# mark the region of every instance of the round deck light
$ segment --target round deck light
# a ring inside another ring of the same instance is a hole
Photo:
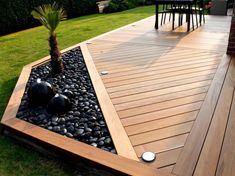
[[[102,70],[101,75],[107,75],[108,73],[108,71],[103,71]]]
[[[143,161],[148,162],[153,162],[156,158],[156,154],[152,152],[144,152],[141,157]]]

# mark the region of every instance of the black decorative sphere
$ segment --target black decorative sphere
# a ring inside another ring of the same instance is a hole
[[[61,94],[57,94],[49,101],[48,108],[48,112],[52,114],[58,114],[56,115],[63,114],[69,110],[71,106],[70,105],[70,101],[67,96]]]
[[[29,99],[29,103],[34,106],[46,106],[49,101],[55,94],[54,90],[51,84],[47,82],[43,81],[39,80],[41,79],[36,79],[38,80],[30,86],[27,93]]]

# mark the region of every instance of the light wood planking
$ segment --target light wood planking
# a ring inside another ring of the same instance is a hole
[[[140,99],[140,97],[138,97],[138,94],[142,93],[141,95],[141,97],[143,93],[144,95],[155,90],[160,90],[172,87],[181,86],[179,85],[184,85],[197,82],[205,82],[209,80],[210,82],[214,75],[215,74],[208,74],[210,75],[206,75],[189,78],[176,80],[174,81],[163,83],[155,84],[155,81],[149,81],[149,83],[153,82],[153,85],[146,86],[138,88],[129,89],[125,91],[123,91],[112,93],[109,94],[111,98],[118,98],[119,100],[120,103],[122,99],[126,99],[128,97],[132,100]]]
[[[118,111],[128,109],[134,108],[136,107],[148,105],[161,102],[167,101],[179,98],[181,98],[185,97],[202,93],[206,93],[209,87],[210,86],[207,86],[203,87],[181,91],[167,94],[153,97],[151,97],[144,99],[128,102],[115,105],[115,109]]]
[[[185,65],[191,64],[195,64],[203,62],[209,62],[213,61],[216,62],[219,60],[215,58],[206,58],[208,59],[200,60],[191,60],[187,62],[177,61],[172,61],[168,64],[163,62],[161,63],[162,62],[157,63],[159,62],[152,63],[154,62],[148,62],[144,64],[131,64],[115,65],[109,65],[103,68],[96,67],[100,71],[104,70],[104,69],[109,71],[110,73],[114,73],[130,71],[138,69],[141,69],[146,68],[159,66],[160,68],[165,69],[169,67],[173,67]],[[109,69],[112,68],[114,69]]]
[[[104,83],[120,81],[126,80],[133,79],[137,78],[138,79],[142,77],[152,76],[152,75],[156,76],[157,75],[162,74],[162,78],[164,75],[164,79],[165,78],[178,75],[182,75],[190,73],[200,72],[200,71],[216,69],[218,64],[218,62],[213,63],[213,65],[205,66],[205,64],[201,66],[196,68],[190,69],[185,70],[185,67],[183,71],[182,68],[179,70],[174,70],[174,72],[169,72],[169,70],[167,70],[168,72],[163,75],[164,71],[166,72],[166,70],[157,71],[153,71],[143,72],[138,74],[134,74],[123,76],[118,77],[111,79],[107,79],[107,77],[104,77],[103,81]]]
[[[169,151],[174,149],[183,147],[186,140],[188,136],[188,133],[180,135],[176,136],[175,136],[168,138],[162,140],[156,141],[142,145],[141,145],[134,147],[137,153],[137,156],[140,157],[146,151],[151,151],[155,153],[160,153]]]
[[[203,93],[200,93],[202,94],[199,94],[182,98],[175,99],[163,102],[158,103],[145,106],[143,106],[135,108],[131,108],[126,110],[120,111],[118,111],[118,113],[121,119],[134,116],[151,112],[158,111],[164,109],[166,109],[179,106],[182,105],[187,104],[204,100],[205,95],[207,94]]]
[[[217,60],[213,59],[209,59],[205,60],[195,60],[186,62],[176,63],[169,65],[160,65],[162,66],[151,64],[152,63],[136,66],[134,66],[126,68],[118,67],[119,68],[109,69],[113,67],[109,67],[105,70],[108,70],[110,74],[120,75],[124,75],[138,72],[142,71],[150,70],[154,69],[161,70],[172,68],[178,67],[187,66],[194,64],[206,63],[211,62],[217,62]],[[101,70],[97,69],[99,70],[97,71],[103,71]],[[159,68],[156,68],[157,67]]]
[[[195,61],[194,58],[197,60],[204,59],[208,61],[212,60],[216,60],[216,57],[212,55],[210,56],[205,54],[202,56],[198,56],[195,54],[192,54],[188,55],[180,56],[174,55],[180,58],[177,60],[175,59],[171,59],[168,55],[168,57],[163,57],[157,58],[159,57],[153,56],[152,57],[149,55],[142,57],[144,58],[139,58],[140,60],[122,62],[114,61],[116,63],[110,64],[111,63],[106,63],[103,65],[99,65],[96,67],[100,70],[105,69],[109,69],[110,67],[117,68],[112,70],[114,71],[120,71],[123,69],[129,68],[129,66],[133,66],[140,67],[144,65],[159,66],[163,66],[167,64],[167,63],[172,64],[185,63],[183,62],[189,61],[187,62],[194,61]],[[152,59],[148,59],[149,56]],[[165,61],[168,59],[169,57],[169,61]],[[119,66],[121,66],[121,69],[119,69]],[[146,54],[148,54],[147,52]],[[174,57],[173,55],[172,57]]]
[[[176,164],[173,164],[171,165],[159,168],[157,169],[163,172],[170,173],[171,173],[175,165]]]
[[[92,83],[96,92],[97,97],[102,110],[102,112],[106,118],[105,119],[106,122],[108,127],[116,149],[118,154],[125,157],[135,160],[139,161],[134,150],[126,133],[122,125],[113,105],[109,97],[96,69],[92,59],[90,55],[86,45],[85,44],[81,44],[81,49],[83,53],[84,59],[89,72],[89,74],[92,79]]]
[[[216,53],[212,53],[214,54],[203,52],[205,53],[201,53],[198,51],[191,51],[189,50],[185,52],[183,51],[174,51],[173,49],[168,51],[168,53],[165,53],[167,49],[163,48],[160,52],[155,50],[151,52],[147,51],[142,52],[135,55],[129,53],[123,52],[122,52],[120,56],[115,56],[115,61],[114,59],[113,64],[123,65],[126,64],[134,64],[151,62],[155,62],[162,63],[172,61],[170,62],[177,61],[188,61],[192,60],[192,57],[201,60],[208,58],[215,58],[219,56],[220,55]],[[112,65],[108,60],[103,60],[98,62],[96,62],[98,68],[102,68],[107,66]],[[104,59],[103,55],[101,59]],[[107,59],[111,57],[110,55]],[[178,60],[177,58],[173,56],[177,56]]]
[[[190,132],[192,126],[194,122],[187,122],[185,123],[184,123],[169,127],[157,130],[147,132],[135,135],[130,136],[130,139],[134,147],[135,146],[140,145],[140,144],[144,144],[155,141],[162,139],[168,138],[174,136],[187,133]]]
[[[195,175],[203,173],[205,159],[203,154],[203,150],[217,153],[214,157],[218,156],[218,148],[210,150],[209,144],[214,142],[210,135],[214,132],[218,124],[224,127],[227,119],[223,119],[221,125],[216,117],[221,114],[219,105],[226,107],[225,114],[228,115],[228,108],[231,101],[218,103],[218,109],[216,109],[214,120],[209,128],[210,119],[215,108],[228,64],[227,61],[222,60],[223,68],[217,66],[226,50],[230,17],[215,17],[207,16],[207,22],[195,31],[188,33],[183,32],[184,25],[172,32],[169,23],[157,31],[153,28],[154,16],[94,38],[81,44],[87,65],[93,69],[90,73],[93,78],[93,83],[97,92],[102,92],[97,95],[104,114],[108,117],[106,121],[110,129],[111,134],[118,152],[121,156],[114,155],[37,127],[31,124],[13,118],[18,108],[13,98],[22,95],[22,90],[15,89],[8,108],[2,122],[6,126],[11,127],[39,140],[45,140],[48,144],[74,154],[83,158],[87,158],[104,166],[112,168],[118,172],[133,175],[164,175],[160,171],[177,173],[177,175],[190,175],[194,169],[202,147],[202,156],[199,160],[198,167],[199,173],[196,169]],[[234,143],[229,139],[234,138],[235,97],[233,99],[228,124],[217,170],[217,175],[233,175],[235,159],[229,156],[235,153]],[[125,158],[126,157],[136,160],[146,151],[154,151],[157,155],[157,159],[152,163],[141,163]],[[48,56],[40,60],[28,65],[25,69],[47,62],[49,58]],[[106,69],[110,74],[101,76],[104,84],[97,74]],[[21,76],[17,85],[25,87]],[[219,101],[231,100],[231,97],[226,98],[227,94]],[[203,148],[205,136],[208,128],[209,132]],[[63,50],[65,51],[81,45],[79,44]],[[223,133],[218,135],[221,142]],[[119,114],[115,112],[114,105]],[[155,171],[152,167],[160,169]],[[230,92],[225,90],[222,92]]]
[[[93,40],[88,46],[90,52],[96,66],[98,72],[108,71],[108,75],[101,75],[102,80],[121,121],[139,158],[144,151],[154,151],[157,155],[157,159],[150,165],[170,173],[177,165],[177,160],[184,148],[185,142],[189,140],[189,135],[201,109],[206,97],[208,96],[212,81],[218,79],[214,76],[220,74],[218,67],[222,57],[226,50],[226,44],[228,36],[228,31],[224,27],[208,26],[207,24],[215,23],[222,26],[229,26],[228,18],[212,17],[206,17],[210,22],[203,25],[195,31],[188,33],[183,32],[184,25],[173,32],[169,30],[170,26],[168,24],[156,32],[152,27],[152,18],[149,18],[137,24]]]
[[[148,76],[135,79],[124,80],[122,81],[110,83],[106,83],[107,87],[112,87],[116,86],[129,85],[133,86],[132,83],[135,86],[139,87],[139,84],[137,83],[141,83],[143,82],[147,84],[148,86],[148,83],[152,82],[156,84],[165,83],[173,81],[183,81],[184,79],[188,79],[200,76],[206,76],[215,73],[216,69],[210,69],[204,71],[204,70],[197,72],[191,72],[178,75],[177,74],[173,76],[171,76],[163,74]],[[140,81],[137,81],[138,80]]]
[[[198,88],[210,85],[211,81],[212,80],[206,80],[204,81],[196,82],[185,84],[187,85],[182,85],[166,88],[161,89],[148,92],[140,93],[142,94],[128,96],[112,99],[112,101],[115,105],[127,102],[132,102],[138,100],[140,100],[153,97],[154,96],[158,96],[170,94],[176,92],[178,92],[189,89]]]
[[[235,171],[235,141],[234,143],[235,135],[235,92],[233,92],[233,101],[231,106],[230,111],[229,119],[227,129],[225,135],[224,141],[221,153],[216,174],[216,176],[225,176],[234,175]]]
[[[159,119],[160,119],[171,116],[179,114],[196,110],[200,109],[202,102],[202,101],[198,102],[197,102],[180,106],[175,107],[168,109],[166,109],[154,112],[143,114],[137,116],[126,118],[121,120],[124,126],[126,126],[138,124],[154,120]]]
[[[183,123],[190,121],[192,121],[196,119],[198,112],[199,111],[191,111],[193,112],[189,112],[173,116],[172,116],[165,118],[156,120],[143,123],[142,123],[135,125],[127,126],[125,129],[128,134],[131,135],[139,134],[145,132],[154,130],[171,126],[178,124]]]
[[[150,74],[152,73],[156,74],[169,73],[173,72],[186,70],[188,69],[201,68],[209,66],[213,67],[213,65],[218,65],[219,60],[218,62],[211,61],[213,62],[203,63],[196,64],[190,65],[192,64],[177,67],[173,67],[165,69],[159,69],[159,67],[157,71],[155,67],[150,68],[135,70],[131,72],[120,72],[116,74],[109,73],[108,75],[103,76],[103,80],[111,80],[113,79],[118,80],[122,78],[123,79],[130,78],[134,78],[131,76],[138,77],[138,75],[146,74]],[[148,72],[146,71],[147,69],[148,71]]]
[[[175,166],[173,172],[177,175],[191,176],[193,173],[200,154],[206,135],[217,103],[222,86],[224,82],[224,78],[226,74],[230,61],[230,57],[229,57],[225,55],[222,60],[211,86],[209,90],[205,100],[200,111],[190,134],[186,143],[184,147],[184,150],[178,159],[179,163],[178,161]]]
[[[156,168],[160,168],[166,166],[175,164],[183,148],[184,147],[182,147],[168,151],[160,153],[157,153],[157,159],[152,163],[148,164],[148,165]]]
[[[126,82],[130,82],[130,85],[134,86],[132,84],[136,83],[136,81],[129,81],[132,79],[132,80],[135,79],[139,80],[139,82],[146,82],[150,80],[154,82],[156,84],[164,83],[172,81],[180,80],[189,78],[193,77],[202,76],[208,74],[213,74],[215,71],[217,67],[211,67],[209,68],[205,68],[197,69],[193,70],[183,71],[179,73],[177,72],[176,71],[174,76],[172,73],[168,74],[156,74],[159,76],[153,75],[145,75],[147,76],[133,78],[125,80],[121,80],[118,82],[123,82],[122,86],[123,85],[126,85]],[[115,86],[120,86],[120,83],[116,83]],[[109,85],[112,83],[107,83],[107,87],[111,86]],[[114,86],[114,85],[110,85],[112,86]],[[120,92],[120,87],[119,90]],[[115,83],[115,80],[114,81]]]
[[[235,87],[235,60],[232,60],[226,76],[225,80],[215,112],[205,141],[200,156],[199,160],[197,164],[196,169],[194,173],[195,176],[203,176],[205,175],[210,176],[214,176],[216,172],[217,165],[220,152],[224,137],[225,131],[227,125],[227,121],[229,116],[230,111],[230,107],[232,103],[234,89]]]

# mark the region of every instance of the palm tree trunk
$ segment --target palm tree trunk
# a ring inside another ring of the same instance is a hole
[[[53,32],[50,36],[49,40],[50,50],[51,61],[50,61],[52,69],[52,72],[56,74],[61,73],[63,72],[64,68],[63,69],[63,64],[61,59],[60,52],[58,48],[56,36],[55,32],[54,34]]]

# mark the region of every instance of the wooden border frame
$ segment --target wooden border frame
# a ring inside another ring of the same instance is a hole
[[[213,117],[214,113],[224,82],[228,69],[231,59],[231,57],[225,54],[222,59],[219,66],[218,70],[217,70],[213,80],[203,103],[200,110],[192,129],[188,137],[184,147],[177,161],[172,173],[178,175],[190,176],[193,175],[195,167],[196,167],[205,139]]]
[[[94,87],[103,113],[108,127],[118,154],[116,155],[111,153],[91,146],[50,131],[16,118],[16,115],[24,93],[27,81],[30,75],[31,69],[49,61],[49,56],[43,58],[28,65],[24,66],[7,106],[1,121],[1,125],[7,130],[19,136],[23,136],[31,139],[34,143],[44,144],[61,151],[76,158],[81,158],[92,162],[120,174],[142,176],[155,176],[172,175],[170,174],[164,174],[156,169],[139,162],[135,152],[123,127],[103,84],[101,79],[95,67],[92,59],[85,43],[84,42],[62,50],[63,53],[72,49],[80,46]]]
[[[108,127],[115,146],[118,154],[125,157],[138,161],[140,161],[139,160],[133,147],[128,136],[127,135],[113,104],[112,103],[106,90],[91,57],[87,47],[85,44],[81,44],[81,49],[83,53],[84,59],[90,75],[93,85],[103,113],[106,123]]]

